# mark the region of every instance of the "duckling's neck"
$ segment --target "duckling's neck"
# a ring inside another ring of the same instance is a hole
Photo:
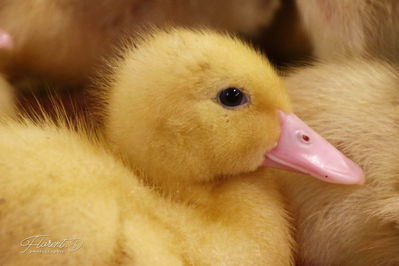
[[[134,173],[136,177],[143,182],[143,184],[159,195],[170,200],[178,202],[197,204],[209,204],[209,196],[212,192],[213,188],[224,180],[211,181],[213,182],[205,181],[199,181],[183,180],[176,176],[169,176],[164,171],[161,178],[153,177],[147,173],[147,171],[141,169],[134,165],[129,161],[125,160],[125,161],[129,167]]]
[[[194,178],[191,173],[189,180],[176,176],[168,176],[166,172],[163,171],[162,178],[152,177],[146,171],[142,170],[131,164],[131,160],[129,165],[135,174],[148,188],[164,198],[177,203],[182,203],[200,208],[201,207],[208,210],[212,210],[217,201],[221,200],[221,191],[226,194],[233,197],[237,194],[237,198],[244,188],[238,184],[246,183],[250,179],[257,179],[264,180],[268,174],[265,174],[265,169],[259,169],[254,172],[239,174],[222,178],[216,178],[211,180],[201,181],[192,181],[195,180],[204,180],[200,177]]]
[[[221,182],[191,182],[193,183],[185,182],[154,182],[149,178],[144,179],[144,183],[153,190],[157,191],[161,195],[164,197],[174,201],[192,204],[197,205],[207,205],[211,203],[211,195],[214,188],[216,186]]]
[[[229,200],[234,199],[240,201],[241,196],[248,188],[248,183],[263,183],[268,177],[267,169],[260,169],[256,171],[248,173],[240,174],[223,178],[218,178],[212,181],[192,182],[155,182],[149,178],[143,179],[146,186],[157,192],[165,198],[172,201],[185,204],[187,206],[193,206],[197,209],[202,209],[203,211],[212,212],[219,208],[220,203],[226,201],[222,198],[226,196]],[[170,181],[172,179],[165,179]]]

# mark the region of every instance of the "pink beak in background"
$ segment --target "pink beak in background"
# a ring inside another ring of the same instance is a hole
[[[328,142],[309,127],[294,114],[287,114],[279,110],[279,115],[281,131],[280,137],[277,146],[265,155],[265,159],[262,165],[265,166],[304,173],[322,180],[326,182],[342,184],[363,184],[365,180],[363,171],[358,165],[349,159]]]
[[[8,33],[3,30],[0,29],[0,50],[11,50],[13,47],[13,42],[11,37]]]

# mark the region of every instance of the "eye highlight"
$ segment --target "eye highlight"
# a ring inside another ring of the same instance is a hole
[[[237,107],[245,105],[249,103],[249,96],[239,89],[234,87],[230,87],[228,88],[223,90],[218,93],[218,102],[222,104],[224,107],[229,108],[237,108]]]

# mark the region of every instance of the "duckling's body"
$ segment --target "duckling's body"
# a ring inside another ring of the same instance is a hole
[[[286,79],[286,85],[293,101],[295,111],[324,136],[361,165],[365,171],[367,183],[362,187],[338,187],[302,178],[286,177],[290,201],[294,204],[295,217],[297,229],[297,240],[300,246],[299,254],[304,265],[399,265],[399,187],[399,83],[398,68],[383,62],[363,59],[356,59],[334,62],[327,62],[297,71]]]
[[[50,126],[38,127],[31,124],[23,125],[13,124],[0,127],[1,212],[0,219],[2,239],[0,246],[0,265],[15,265],[29,262],[38,265],[54,263],[72,265],[90,264],[103,265],[183,265],[187,264],[202,265],[289,265],[291,261],[291,237],[282,197],[275,182],[260,173],[245,175],[201,189],[195,189],[199,202],[176,201],[164,197],[143,183],[116,159],[97,145],[93,145],[87,139],[67,130]],[[80,239],[73,242],[83,246],[75,251],[67,249],[28,247],[26,238],[38,235],[49,235],[34,241],[61,241],[67,238]],[[63,250],[66,254],[29,254],[31,251]]]

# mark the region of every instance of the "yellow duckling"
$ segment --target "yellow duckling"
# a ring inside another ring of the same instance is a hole
[[[266,59],[238,40],[206,31],[170,30],[148,36],[134,48],[127,49],[119,61],[114,62],[114,71],[105,87],[107,112],[104,122],[105,137],[116,154],[121,154],[128,167],[97,144],[88,142],[87,137],[50,125],[40,127],[29,124],[10,123],[0,127],[0,220],[2,239],[0,243],[0,265],[29,263],[33,264],[158,265],[292,265],[292,241],[284,201],[277,184],[265,166],[272,166],[305,172],[330,182],[359,183],[363,181],[361,170],[321,138],[293,114],[282,83]],[[320,151],[328,152],[341,163],[326,162]],[[324,168],[317,162],[326,163],[331,168]],[[47,253],[65,252],[63,254],[42,254]]]
[[[338,187],[300,177],[295,178],[291,175],[286,177],[289,199],[293,206],[297,228],[296,232],[301,263],[308,265],[399,265],[399,119],[399,67],[376,60],[354,59],[320,63],[308,68],[300,69],[286,79],[286,86],[293,100],[295,111],[308,123],[362,166],[365,171],[367,182],[363,187]]]

